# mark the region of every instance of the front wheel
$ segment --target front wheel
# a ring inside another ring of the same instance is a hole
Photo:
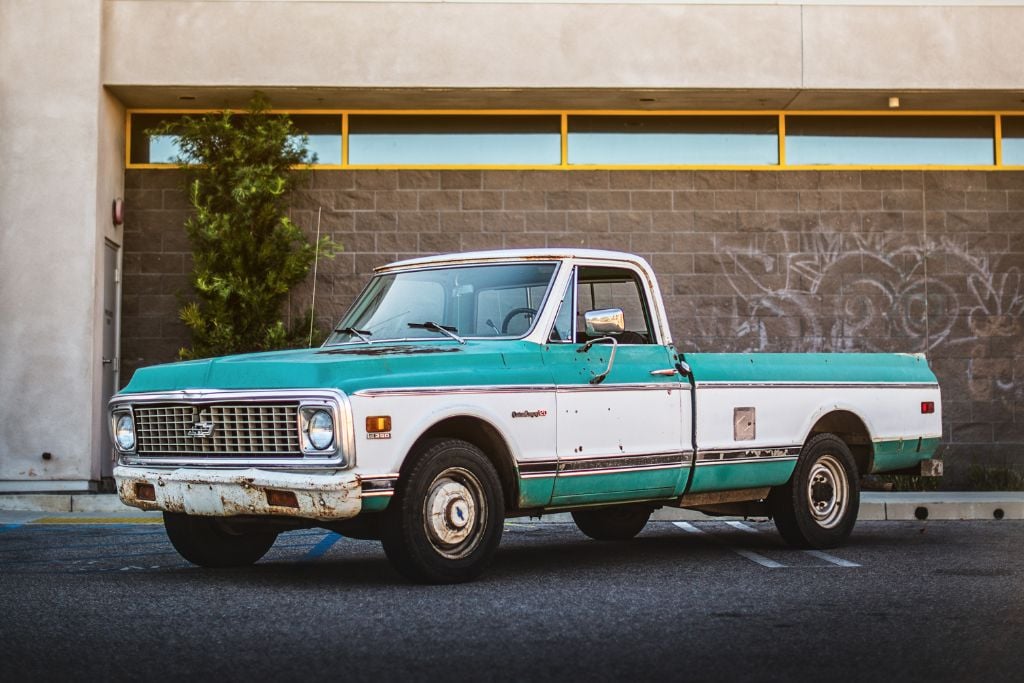
[[[772,490],[769,501],[776,527],[786,542],[795,547],[825,549],[840,546],[851,533],[856,521],[859,508],[859,482],[856,466],[849,448],[842,440],[831,434],[820,434],[809,439],[802,450],[795,470],[789,482]]]
[[[194,564],[209,568],[222,568],[248,566],[262,558],[275,542],[277,534],[271,531],[251,530],[236,531],[218,518],[163,512],[165,530],[173,546],[183,558]]]
[[[504,501],[500,480],[493,465],[476,446],[458,439],[445,439],[427,442],[415,456],[414,464],[399,482],[398,490],[383,519],[381,539],[386,556],[398,572],[413,581],[429,583],[457,583],[471,580],[481,573],[496,551],[503,531]]]
[[[613,507],[587,510],[581,510],[572,512],[573,519],[578,528],[590,538],[601,541],[624,540],[632,539],[644,528],[652,513],[652,508],[641,505],[621,505]]]

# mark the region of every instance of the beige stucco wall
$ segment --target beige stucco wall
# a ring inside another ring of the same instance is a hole
[[[682,7],[660,5],[442,4],[312,2],[168,2],[114,2],[108,4],[108,34],[115,37],[103,68],[106,81],[115,84],[157,83],[228,84],[401,87],[552,87],[567,86],[736,87],[756,78],[766,87],[790,85],[799,82],[800,33],[789,30],[799,23],[799,7]],[[761,49],[751,49],[755,37]]]
[[[852,89],[884,87],[895,89],[1024,89],[1024,6],[1012,7],[890,7],[808,6],[803,9],[804,52],[803,87]]]
[[[258,85],[376,87],[643,88],[1021,89],[1024,79],[1019,66],[1024,59],[1024,14],[1020,8],[972,3],[953,6],[852,7],[832,4],[635,4],[446,2],[254,2],[171,0],[116,0],[107,3],[106,32],[111,45],[104,59],[104,82],[120,85]]]
[[[96,394],[99,354],[97,343],[97,243],[102,237],[99,176],[104,195],[121,184],[118,161],[107,158],[121,142],[111,140],[109,130],[102,136],[106,150],[100,154],[100,32],[103,4],[95,0],[4,0],[0,5],[0,155],[0,316],[4,337],[0,363],[0,489],[82,489],[96,473]],[[107,116],[101,126],[108,129],[116,117]],[[50,461],[41,458],[43,451],[53,454]]]

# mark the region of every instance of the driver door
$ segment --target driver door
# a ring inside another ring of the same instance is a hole
[[[652,325],[641,275],[631,269],[600,266],[578,266],[570,283],[573,293],[564,297],[549,343],[541,356],[553,375],[556,389],[558,465],[552,501],[555,506],[671,497],[679,492],[689,461],[683,450],[684,422],[689,422],[689,395],[674,372],[675,352],[660,342]],[[626,329],[606,334],[587,330],[585,312],[600,309],[622,309]]]

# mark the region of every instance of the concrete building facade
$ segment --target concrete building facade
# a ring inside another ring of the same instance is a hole
[[[1024,113],[1024,8],[1012,2],[593,2],[409,2],[124,0],[0,1],[0,270],[0,313],[6,338],[0,361],[0,490],[79,490],[97,486],[108,468],[103,397],[141,365],[172,360],[188,339],[175,314],[188,285],[189,247],[181,226],[188,212],[181,171],[132,160],[127,125],[136,114],[241,107],[259,89],[282,111],[338,117],[340,123],[393,112],[469,117],[533,115],[561,122],[562,155],[550,164],[353,163],[351,144],[337,161],[311,170],[296,198],[293,219],[311,231],[322,209],[322,228],[344,244],[345,253],[320,266],[317,313],[326,323],[339,317],[375,265],[411,255],[483,248],[556,246],[622,249],[645,255],[662,281],[677,343],[683,350],[778,351],[845,350],[927,352],[943,386],[947,470],[964,480],[971,465],[1024,465],[1024,162],[1015,157]],[[572,163],[574,124],[608,115],[642,122],[661,117],[772,121],[779,154],[763,163]],[[882,120],[957,125],[972,121],[993,129],[994,153],[982,162],[794,163],[798,130],[827,116],[849,124],[844,136],[862,144]],[[309,305],[302,290],[292,295],[292,314]],[[114,225],[112,206],[123,197],[123,225]],[[38,45],[53,46],[40,60]]]

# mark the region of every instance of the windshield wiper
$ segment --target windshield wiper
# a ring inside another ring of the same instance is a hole
[[[358,337],[359,339],[367,344],[372,344],[371,340],[367,337],[373,333],[367,330],[360,330],[353,327],[339,327],[334,329],[334,332],[339,333],[343,333]]]
[[[457,328],[448,326],[444,326],[434,321],[427,321],[423,323],[407,323],[408,327],[418,329],[426,329],[442,333],[457,341],[461,344],[465,344],[466,340],[456,334]]]

